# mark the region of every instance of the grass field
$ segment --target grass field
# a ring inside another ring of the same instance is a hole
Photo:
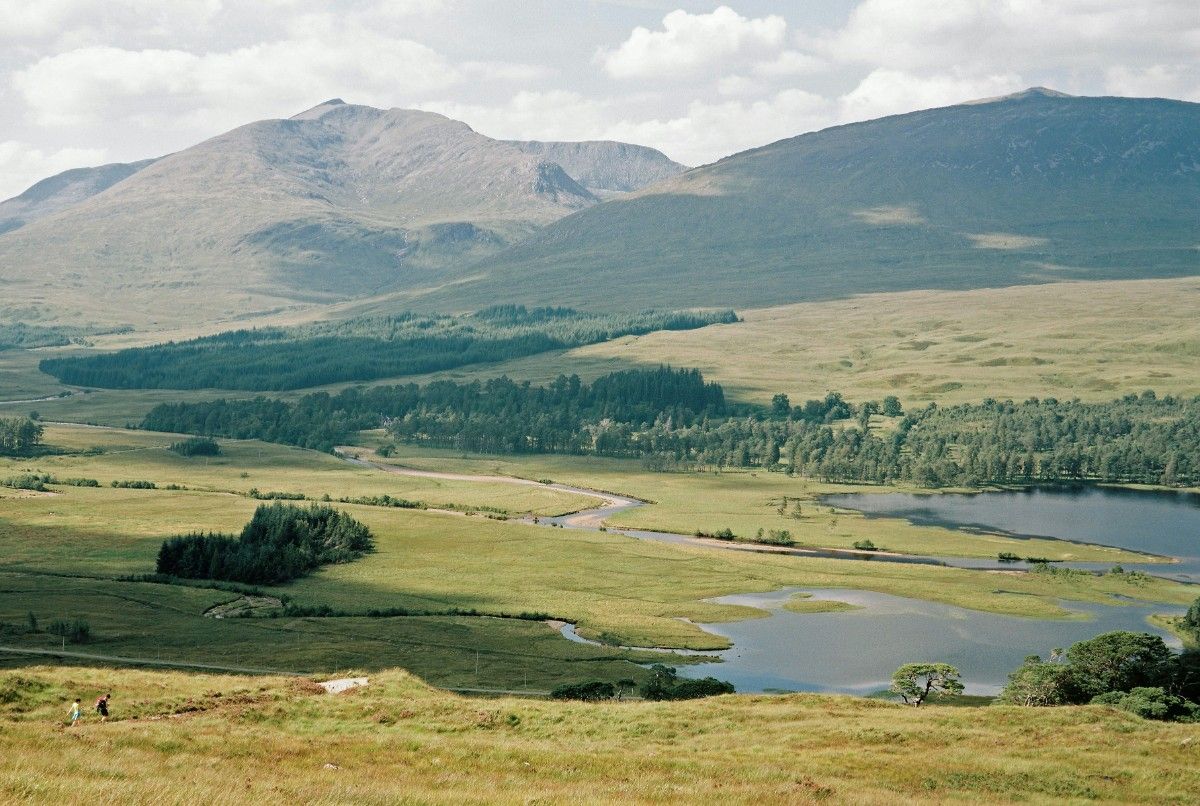
[[[471,700],[432,690],[400,671],[374,674],[368,687],[340,695],[326,695],[306,680],[85,668],[32,668],[0,677],[0,798],[6,802],[217,803],[305,802],[406,803],[849,803],[1033,802],[1182,803],[1200,800],[1200,726],[1157,723],[1098,706],[1045,709],[928,707],[915,709],[868,699],[809,695],[727,697],[680,703],[623,702],[592,705],[523,699]],[[102,725],[90,714],[75,728],[62,727],[72,697],[81,696],[85,705],[111,690],[114,720]]]

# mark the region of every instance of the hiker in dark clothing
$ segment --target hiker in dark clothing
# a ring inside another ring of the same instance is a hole
[[[112,694],[108,693],[99,698],[96,702],[95,708],[101,717],[101,722],[106,722],[109,716],[108,709],[108,702]]]

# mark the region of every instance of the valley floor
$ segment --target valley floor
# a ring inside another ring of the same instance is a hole
[[[38,472],[58,480],[95,479],[96,488],[50,483],[45,492],[0,488],[0,645],[37,650],[69,649],[97,655],[304,673],[404,667],[436,686],[546,691],[563,682],[644,677],[637,663],[664,659],[616,645],[718,650],[729,641],[695,625],[762,617],[760,608],[710,602],[714,597],[795,587],[867,590],[1004,615],[1051,619],[1076,618],[1071,604],[1129,602],[1176,612],[1196,598],[1194,585],[1128,575],[1062,576],[756,554],[644,541],[619,534],[538,527],[527,520],[591,507],[595,500],[545,485],[514,485],[500,480],[406,477],[318,453],[252,441],[222,440],[222,456],[182,458],[166,448],[176,436],[118,429],[51,425],[45,439],[65,454],[0,461],[0,478]],[[1031,544],[1000,535],[970,535],[834,510],[811,500],[825,487],[775,473],[649,474],[638,463],[561,457],[475,458],[404,449],[394,461],[447,471],[545,478],[629,494],[655,503],[621,515],[618,524],[691,532],[728,526],[749,535],[756,526],[792,528],[801,544],[845,545],[864,536],[887,548],[925,553],[1028,551]],[[260,503],[254,492],[329,498],[373,529],[378,550],[358,560],[262,592],[290,603],[297,611],[217,620],[203,614],[240,598],[236,591],[146,581],[163,538],[196,530],[237,532]],[[1038,551],[1117,562],[1134,555],[1117,550],[1040,540]],[[67,648],[45,629],[51,620],[87,619],[93,632],[88,642]],[[569,642],[541,621],[550,617],[577,624],[579,635],[606,643],[606,647]],[[433,510],[337,502],[385,495],[429,504]],[[802,502],[801,518],[776,512],[782,494]],[[154,482],[155,490],[112,486],[129,480]],[[6,656],[3,665],[27,665],[28,657]],[[24,629],[30,613],[42,623],[39,630]]]

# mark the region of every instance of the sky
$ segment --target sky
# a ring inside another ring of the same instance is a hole
[[[615,139],[655,146],[683,164],[700,165],[741,150],[831,125],[1046,86],[1071,94],[1153,96],[1200,101],[1200,1],[1187,0],[822,0],[697,2],[641,0],[259,0],[0,0],[0,199],[15,195],[39,179],[72,167],[134,160],[170,153],[253,120],[289,116],[332,97],[374,106],[430,109],[462,120],[489,137],[553,140]]]

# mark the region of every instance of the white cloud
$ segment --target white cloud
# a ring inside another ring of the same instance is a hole
[[[841,98],[839,104],[839,119],[843,121],[860,121],[909,111],[943,106],[1011,93],[1025,87],[1021,77],[1015,74],[1003,74],[978,77],[961,77],[944,74],[923,77],[896,70],[877,69],[873,71],[852,90]]]
[[[1004,69],[1023,71],[1035,68],[1101,69],[1116,61],[1172,58],[1187,62],[1195,60],[1200,43],[1200,17],[1194,0],[1143,0],[1139,2],[1113,2],[1106,0],[865,0],[854,8],[846,25],[832,35],[820,38],[814,43],[825,54],[841,62],[855,62],[889,69],[914,71],[953,68],[983,73]]]
[[[167,34],[207,24],[222,10],[222,0],[172,0],[168,6],[159,0],[0,0],[0,40],[18,40],[24,42],[49,39],[74,41],[87,40],[96,41],[119,32],[126,36],[144,34]]]
[[[389,106],[400,90],[412,97],[449,86],[461,75],[434,50],[413,41],[394,39],[353,27],[295,39],[260,44],[229,51],[199,54],[178,50],[144,49],[138,51],[99,46],[81,48],[41,59],[13,76],[12,84],[43,126],[72,126],[131,118],[167,126],[188,126],[198,117],[207,117],[225,126],[276,114],[293,113],[312,103],[351,91],[355,100]]]
[[[822,59],[809,54],[794,50],[786,50],[779,53],[775,58],[755,64],[752,69],[758,76],[783,77],[804,75],[820,71],[828,68],[828,63]]]
[[[751,96],[761,94],[764,88],[761,82],[741,75],[731,75],[719,79],[717,83],[717,93],[723,96]]]
[[[1183,65],[1171,65],[1157,64],[1142,68],[1136,68],[1120,65],[1108,68],[1105,72],[1105,86],[1108,91],[1116,95],[1140,97],[1165,97],[1185,100],[1200,101],[1200,63],[1194,62]]]
[[[717,103],[694,101],[689,104],[685,113],[676,117],[635,122],[622,121],[609,125],[607,136],[614,139],[643,143],[657,147],[678,161],[691,165],[703,164],[734,152],[752,148],[822,127],[831,120],[831,105],[824,97],[798,89],[788,89],[756,101],[728,101]]]
[[[658,77],[694,73],[710,65],[722,63],[735,56],[778,49],[784,42],[787,24],[782,17],[775,15],[759,18],[746,18],[725,5],[707,14],[691,14],[683,10],[672,11],[662,19],[662,30],[652,31],[643,27],[635,28],[627,40],[614,50],[600,52],[599,57],[606,71],[616,78]]]
[[[0,199],[15,195],[41,179],[68,169],[84,166],[103,164],[107,158],[104,149],[94,148],[65,148],[52,151],[46,151],[24,142],[9,140],[0,142]]]

